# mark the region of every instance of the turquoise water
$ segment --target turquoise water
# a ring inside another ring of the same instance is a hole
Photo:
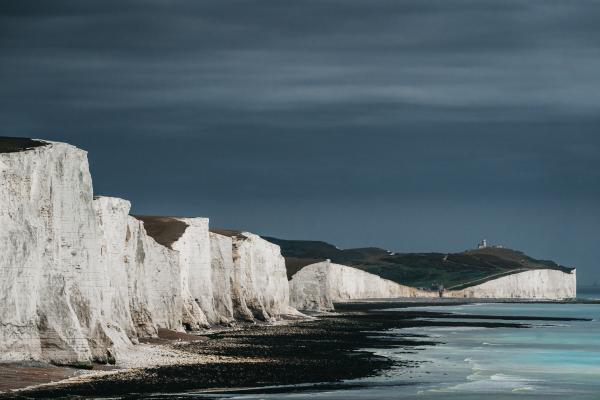
[[[443,308],[448,311],[461,314],[466,317],[470,314],[593,318],[593,321],[546,322],[531,321],[532,329],[498,328],[489,329],[483,328],[444,328],[408,329],[403,332],[425,333],[445,343],[440,345],[426,348],[415,355],[414,360],[424,360],[428,363],[418,369],[430,375],[436,383],[423,386],[417,392],[421,398],[472,399],[487,397],[493,399],[555,399],[600,399],[600,305],[593,304],[475,304]],[[447,379],[442,374],[452,370]]]
[[[223,397],[241,399],[442,399],[448,400],[493,399],[555,399],[600,400],[600,304],[506,304],[474,304],[455,306],[410,308],[416,310],[446,311],[460,314],[460,320],[468,319],[469,314],[589,318],[593,321],[550,322],[546,321],[521,321],[533,325],[531,329],[443,327],[414,328],[390,331],[390,334],[425,334],[443,343],[436,346],[422,346],[408,352],[404,349],[369,349],[374,352],[394,359],[420,361],[415,368],[397,368],[377,377],[345,382],[349,386],[326,390],[313,388],[303,392],[289,393],[227,395]],[[591,298],[600,298],[600,294],[592,294]]]
[[[600,292],[596,291],[587,291],[583,292],[581,291],[577,293],[577,298],[581,299],[596,300],[600,300]]]

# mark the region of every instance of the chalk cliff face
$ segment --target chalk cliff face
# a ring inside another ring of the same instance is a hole
[[[298,310],[325,311],[334,310],[331,285],[331,262],[328,260],[306,266],[296,273],[289,282],[290,292],[290,304]]]
[[[234,268],[232,284],[232,299],[235,317],[247,320],[255,319],[263,321],[271,321],[283,315],[295,314],[295,310],[289,307],[289,290],[286,273],[285,262],[278,246],[266,241],[257,235],[247,232],[242,232],[232,236],[232,252]]]
[[[80,363],[92,360],[104,361],[111,356],[106,352],[112,345],[108,332],[126,342],[126,335],[117,331],[109,332],[103,314],[104,294],[109,284],[101,258],[96,217],[92,204],[92,184],[89,172],[86,152],[66,144],[49,142],[44,146],[13,153],[0,153],[0,305],[0,360],[37,359],[60,363]]]
[[[107,264],[112,270],[126,271],[127,293],[121,288],[119,297],[127,296],[132,323],[137,337],[155,336],[159,328],[178,330],[196,330],[218,324],[227,324],[236,319],[247,321],[262,320],[272,320],[284,314],[294,313],[289,308],[288,289],[282,257],[277,246],[273,245],[250,233],[227,236],[209,232],[207,218],[192,218],[141,216],[132,217],[128,215],[130,204],[126,200],[100,197],[94,201],[103,231],[103,247],[114,249],[114,254],[109,252]],[[125,320],[127,313],[118,313]],[[125,281],[121,275],[118,282]]]
[[[226,236],[211,232],[209,235],[210,244],[211,266],[211,277],[213,292],[213,302],[215,306],[215,310],[220,320],[218,322],[226,324],[234,320],[234,312],[232,294],[233,296],[232,288],[234,284],[234,276],[233,243],[231,237]],[[247,314],[244,309],[244,315],[252,314],[248,311]]]
[[[333,301],[353,299],[390,298],[407,297],[428,297],[435,296],[438,294],[427,291],[422,291],[415,288],[399,284],[389,280],[383,279],[376,275],[357,269],[339,264],[331,263],[329,276],[332,297]]]
[[[138,336],[155,336],[159,328],[178,330],[197,330],[222,321],[216,310],[212,284],[211,253],[207,218],[148,217],[133,217],[128,215],[130,205],[126,200],[101,197],[94,200],[99,204],[119,204],[119,217],[108,220],[120,222],[106,228],[111,236],[104,239],[119,253],[117,257],[111,257],[111,266],[127,272],[128,296],[132,319]],[[110,214],[111,207],[99,207],[101,214]]]
[[[187,225],[183,233],[171,246],[178,254],[181,273],[181,288],[184,305],[184,324],[189,329],[198,329],[202,327],[208,327],[212,324],[219,323],[219,318],[216,312],[213,297],[210,245],[208,227],[208,218],[175,218]]]
[[[125,250],[130,290],[130,304],[133,321],[138,330],[139,336],[152,336],[156,334],[156,328],[162,328],[180,330],[183,323],[182,318],[183,302],[181,290],[181,272],[177,257],[172,250],[159,244],[147,234],[142,221],[130,217],[128,224],[129,239]]]
[[[300,310],[333,310],[333,302],[358,299],[395,298],[406,297],[431,297],[438,296],[438,293],[420,290],[383,279],[377,276],[355,268],[333,263],[328,260],[303,267],[293,276],[289,283],[291,292],[290,297],[292,306]]]
[[[103,291],[103,302],[102,307],[105,318],[110,322],[111,332],[115,330],[124,333],[128,339],[137,341],[137,331],[134,325],[130,308],[128,278],[128,257],[125,252],[125,243],[129,240],[128,233],[128,213],[131,205],[128,201],[116,198],[102,197],[93,199],[93,205],[99,230],[100,257],[108,284]],[[131,343],[127,340],[120,342],[116,341],[116,353],[123,348],[127,348]]]
[[[539,299],[556,300],[567,299],[576,297],[576,270],[569,273],[556,270],[544,269],[539,270],[532,270],[514,274],[489,281],[479,285],[470,287],[462,290],[448,291],[444,292],[444,297],[480,298],[519,299]]]
[[[111,285],[115,289],[112,303],[120,306],[111,308],[112,321],[118,321],[131,337],[141,337],[156,336],[158,328],[182,330],[184,322],[199,327],[200,319],[205,317],[195,304],[189,304],[191,296],[182,283],[185,272],[180,260],[179,252],[159,243],[146,232],[143,221],[128,215],[131,203],[122,199],[106,197],[99,197],[94,200],[94,205],[101,230],[101,241],[106,265]],[[129,309],[121,311],[120,307],[126,304]],[[114,308],[119,310],[115,316]]]
[[[285,263],[278,246],[266,241],[257,235],[248,232],[226,231],[210,232],[210,244],[213,303],[220,323],[228,323],[235,319],[250,322],[255,320],[264,321],[271,321],[286,316],[299,316],[298,312],[289,306],[289,290],[286,276]]]
[[[220,323],[230,323],[236,319],[271,321],[284,315],[297,314],[289,305],[289,292],[283,258],[278,247],[247,231],[234,237],[209,233],[207,218],[135,217],[129,215],[131,204],[123,199],[93,196],[86,152],[66,144],[43,141],[40,146],[0,153],[0,332],[0,361],[31,359],[69,364],[114,361],[142,337],[155,336],[160,328],[182,331],[186,329],[196,330]]]
[[[439,292],[421,290],[396,283],[358,269],[333,263],[327,260],[306,266],[296,273],[289,282],[291,305],[299,310],[314,310],[325,311],[334,309],[333,303],[347,300],[419,297],[424,298],[439,297]],[[516,299],[535,299],[558,300],[576,297],[576,274],[575,269],[570,273],[549,269],[541,269],[518,273],[492,280],[479,285],[460,290],[445,290],[442,297],[463,298]]]

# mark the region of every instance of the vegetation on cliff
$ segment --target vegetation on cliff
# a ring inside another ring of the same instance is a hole
[[[373,247],[349,249],[340,249],[328,243],[319,241],[285,240],[266,236],[265,239],[279,245],[286,260],[286,265],[289,278],[304,266],[327,259],[333,262],[357,268],[404,285],[427,288],[436,288],[441,285],[447,289],[459,289],[480,284],[486,281],[515,273],[536,269],[554,269],[570,273],[571,269],[551,261],[535,259],[519,251],[505,248],[489,247],[456,253],[406,253],[396,254],[380,248]]]

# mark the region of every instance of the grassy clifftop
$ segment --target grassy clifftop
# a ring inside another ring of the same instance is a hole
[[[43,146],[47,145],[47,143],[37,140],[27,138],[13,137],[8,137],[0,136],[0,153],[8,153],[24,151],[29,150],[36,147]]]
[[[442,285],[446,288],[458,289],[479,284],[488,280],[515,273],[533,269],[555,269],[570,273],[571,269],[551,261],[535,259],[513,249],[491,247],[456,253],[409,253],[395,254],[381,248],[372,248],[340,249],[326,242],[316,241],[284,240],[265,236],[265,239],[279,245],[285,258],[289,277],[306,265],[326,259],[363,270],[405,285],[428,288],[432,286]]]

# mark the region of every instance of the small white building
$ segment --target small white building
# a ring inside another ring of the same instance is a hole
[[[488,240],[484,239],[480,242],[479,241],[477,248],[480,249],[487,248],[488,246],[487,241]]]

